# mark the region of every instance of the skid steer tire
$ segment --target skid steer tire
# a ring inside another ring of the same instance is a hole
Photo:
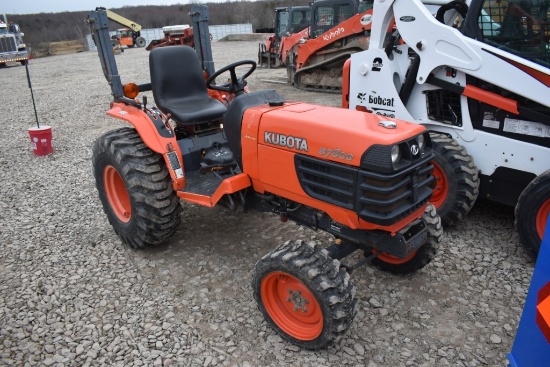
[[[426,208],[422,218],[426,223],[428,232],[427,242],[420,248],[403,259],[384,253],[373,259],[372,264],[381,270],[397,275],[404,275],[416,272],[424,267],[432,261],[435,256],[443,235],[443,230],[440,219],[434,206],[429,204]]]
[[[519,198],[515,208],[515,226],[518,231],[520,241],[529,257],[534,261],[536,261],[544,232],[550,213],[550,170],[543,173],[533,180],[523,191]]]
[[[434,165],[433,175],[435,179],[433,196],[430,201],[436,208],[444,226],[449,226],[464,218],[464,217],[472,208],[479,194],[479,186],[480,182],[477,168],[474,164],[472,157],[469,156],[465,148],[457,143],[454,139],[442,134],[430,132],[433,149],[435,156],[431,163]]]
[[[257,263],[253,272],[252,282],[253,294],[259,309],[269,325],[275,329],[283,338],[300,347],[313,350],[323,349],[335,342],[350,327],[357,312],[357,301],[355,297],[355,287],[349,283],[349,274],[341,268],[338,260],[330,258],[328,252],[313,243],[306,243],[299,240],[285,242],[266,255]]]
[[[180,222],[181,205],[172,185],[170,176],[162,156],[152,151],[145,145],[136,131],[132,128],[122,128],[107,133],[98,138],[93,147],[93,154],[92,159],[97,190],[105,212],[111,225],[124,242],[133,248],[142,248],[146,246],[159,244],[163,242],[176,232]]]

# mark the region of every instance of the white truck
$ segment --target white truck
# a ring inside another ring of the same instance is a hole
[[[0,19],[0,68],[6,66],[8,62],[19,62],[23,65],[27,64],[30,54],[23,40],[24,33],[20,31],[19,25],[12,23],[8,24]]]

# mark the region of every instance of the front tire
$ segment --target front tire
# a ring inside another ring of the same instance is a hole
[[[329,257],[328,252],[312,243],[306,243],[299,240],[285,242],[263,257],[255,266],[252,282],[253,294],[259,309],[268,323],[285,339],[302,348],[316,350],[325,348],[335,342],[350,326],[356,314],[355,287],[349,283],[349,274],[340,267],[340,262]]]
[[[453,139],[443,134],[430,132],[433,149],[435,155],[432,161],[434,168],[433,175],[435,179],[434,192],[430,201],[436,208],[444,226],[449,226],[464,218],[464,217],[472,208],[479,194],[479,186],[480,182],[477,169],[474,164],[472,157],[468,155],[467,150]]]
[[[527,254],[528,254],[534,262],[537,258],[545,228],[550,214],[550,170],[543,173],[536,178],[524,189],[519,198],[515,208],[515,225],[519,235],[522,244]]]
[[[107,133],[98,138],[93,147],[93,154],[92,159],[97,190],[105,212],[111,225],[124,242],[133,248],[142,248],[146,246],[160,244],[170,237],[178,228],[180,221],[181,206],[172,185],[171,179],[162,156],[152,151],[145,145],[136,131],[131,128],[122,128]]]
[[[443,235],[443,229],[441,224],[441,220],[434,206],[429,204],[426,208],[422,218],[427,225],[427,240],[425,244],[417,250],[413,252],[407,257],[403,259],[397,257],[386,253],[382,253],[372,261],[372,264],[381,270],[397,275],[404,275],[416,272],[424,267],[432,261],[435,256]]]

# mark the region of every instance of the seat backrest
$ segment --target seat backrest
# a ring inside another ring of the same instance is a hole
[[[242,127],[242,121],[245,111],[249,108],[271,102],[280,103],[284,102],[284,97],[279,94],[276,90],[260,90],[254,92],[242,94],[234,98],[230,104],[223,118],[224,131],[226,135],[228,142],[238,164],[242,167],[241,131]]]
[[[188,46],[169,46],[155,48],[150,52],[149,61],[151,82],[153,95],[155,102],[161,111],[163,111],[163,106],[168,105],[170,101],[176,99],[180,102],[187,98],[193,100],[204,96],[208,96],[205,80],[203,74],[201,65],[195,50]]]

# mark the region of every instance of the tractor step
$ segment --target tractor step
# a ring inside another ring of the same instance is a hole
[[[207,196],[212,196],[219,186],[221,185],[222,181],[221,177],[217,174],[210,172],[212,173],[199,174],[201,173],[195,173],[187,176],[186,179],[187,184],[184,190],[180,190],[187,192]]]

